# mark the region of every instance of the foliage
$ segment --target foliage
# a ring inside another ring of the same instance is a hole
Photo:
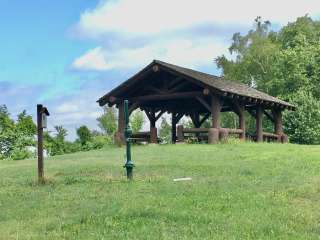
[[[313,103],[320,100],[320,47],[319,43],[320,31],[320,22],[312,20],[309,16],[305,16],[297,19],[296,21],[285,26],[277,32],[270,31],[270,22],[266,21],[264,23],[259,16],[255,21],[255,28],[251,30],[243,36],[239,33],[235,33],[232,39],[233,41],[229,49],[233,56],[231,60],[225,56],[221,56],[216,59],[217,66],[222,69],[226,78],[240,81],[284,100],[289,100],[295,103],[298,103],[297,108],[306,109],[306,104],[302,98],[303,94],[306,98],[306,102]],[[319,143],[320,130],[317,126],[314,121],[307,121],[310,117],[310,112],[298,110],[296,113],[291,113],[289,118],[285,118],[284,122],[289,138],[295,142],[314,144]],[[309,139],[305,138],[298,140],[297,136],[307,135],[312,134]],[[313,118],[317,118],[317,112],[312,110]],[[297,126],[296,133],[291,128],[292,126]],[[304,124],[298,124],[298,120],[303,120]],[[271,128],[271,124],[267,124],[267,128]]]
[[[80,143],[82,144],[80,145],[84,145],[91,141],[92,137],[92,135],[90,131],[87,126],[84,125],[80,127],[76,130]]]
[[[141,130],[143,125],[145,121],[144,115],[142,111],[141,110],[137,110],[135,111],[134,111],[132,115],[130,117],[130,123],[133,133],[138,132]]]
[[[14,160],[21,160],[32,157],[33,156],[31,152],[25,149],[20,149],[22,150],[17,149],[13,149],[13,151],[11,153],[11,158]]]
[[[113,136],[116,131],[117,127],[117,119],[116,110],[114,107],[110,107],[106,106],[103,109],[104,113],[98,118],[97,117],[98,125],[100,128],[105,134],[106,135]]]
[[[0,159],[6,158],[17,159],[22,159],[31,156],[27,149],[28,146],[35,146],[34,138],[36,131],[36,126],[33,122],[32,117],[28,115],[25,110],[18,115],[18,119],[16,122],[10,118],[9,112],[6,106],[2,105],[0,108]]]
[[[68,134],[67,130],[64,128],[62,127],[64,126],[54,126],[54,128],[56,132],[56,139],[61,142],[64,142],[65,138]]]
[[[168,123],[166,118],[162,116],[161,121],[159,133],[159,138],[160,138],[162,143],[171,143],[171,125]]]
[[[112,137],[106,136],[96,131],[90,131],[87,126],[82,126],[77,129],[78,138],[75,142],[66,141],[65,139],[67,131],[60,125],[56,130],[55,136],[53,137],[47,132],[44,133],[44,142],[45,147],[49,152],[49,154],[53,156],[58,155],[73,153],[81,151],[87,151],[97,149],[99,149],[112,142]]]
[[[36,147],[36,136],[37,128],[31,117],[25,110],[18,114],[16,122],[11,118],[8,110],[5,105],[0,106],[0,159],[9,159],[18,160],[28,158],[34,156],[34,152],[30,152],[30,147]],[[81,151],[85,151],[102,148],[104,146],[112,143],[113,139],[111,136],[104,136],[103,134],[96,131],[91,131],[85,126],[80,127],[77,132],[79,140],[72,142],[66,140],[68,133],[62,125],[54,127],[54,132],[52,135],[48,132],[44,132],[44,149],[47,150],[48,154],[53,156],[55,155],[59,155]]]
[[[27,115],[27,113],[24,109],[23,112],[19,114],[18,115],[18,119],[16,125],[16,127],[17,131],[23,133],[25,136],[32,137],[37,133],[37,129],[36,125],[33,121],[32,117],[29,115]]]
[[[310,92],[300,91],[290,100],[295,104],[300,107],[294,112],[286,112],[284,116],[284,127],[286,131],[290,137],[290,141],[297,143],[304,144],[320,144],[320,101],[314,98]]]

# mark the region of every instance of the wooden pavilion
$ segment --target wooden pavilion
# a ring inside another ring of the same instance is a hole
[[[156,60],[155,60],[135,75],[102,97],[97,101],[101,107],[107,104],[110,106],[116,105],[119,110],[118,125],[118,130],[116,134],[116,142],[123,142],[124,122],[124,107],[123,103],[125,99],[129,100],[129,109],[130,113],[136,109],[139,108],[145,112],[150,122],[150,131],[144,133],[144,137],[149,137],[149,141],[156,144],[158,140],[157,135],[156,122],[161,116],[165,112],[172,114],[172,142],[183,142],[185,134],[206,134],[209,143],[215,143],[231,134],[238,135],[240,139],[246,140],[245,111],[249,113],[255,118],[256,126],[256,134],[251,138],[257,142],[266,141],[270,141],[287,142],[287,136],[283,133],[282,120],[282,113],[285,109],[294,111],[295,107],[289,103],[247,86],[233,81],[228,81],[223,78]],[[239,127],[235,129],[220,128],[220,112],[235,112],[239,118]],[[262,126],[263,114],[274,123],[274,132],[270,133],[264,132]],[[177,125],[179,121],[183,116],[190,116],[195,127],[187,129]],[[202,128],[201,125],[211,116],[212,119],[211,128]]]

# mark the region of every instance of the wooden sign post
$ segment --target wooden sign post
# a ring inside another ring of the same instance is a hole
[[[43,154],[43,129],[47,127],[47,122],[46,118],[50,115],[46,107],[44,107],[40,104],[38,104],[37,107],[37,122],[38,142],[38,182],[40,183],[44,183],[44,173]]]

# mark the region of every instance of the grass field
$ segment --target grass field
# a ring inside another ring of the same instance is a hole
[[[0,239],[140,239],[300,239],[320,239],[320,146],[302,146],[292,145],[241,143],[243,144],[207,145],[144,146],[133,147],[133,159],[136,165],[133,182],[127,183],[122,166],[124,161],[124,148],[114,148],[54,157],[45,160],[47,183],[42,186],[36,184],[36,160],[10,161],[0,161]],[[191,182],[172,182],[175,177],[193,177]]]

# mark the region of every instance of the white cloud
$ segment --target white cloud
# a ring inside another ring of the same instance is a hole
[[[84,36],[96,39],[99,46],[89,51],[75,60],[72,65],[73,69],[81,70],[106,71],[111,69],[134,68],[143,66],[154,59],[158,59],[193,68],[211,64],[214,58],[222,54],[228,54],[228,47],[230,43],[227,39],[231,39],[231,34],[224,37],[193,31],[201,26],[218,26],[226,32],[231,25],[244,26],[249,29],[256,16],[262,16],[264,20],[269,20],[274,23],[284,24],[306,14],[315,15],[320,12],[320,0],[285,1],[271,0],[267,1],[251,0],[236,1],[232,0],[164,0],[160,1],[148,0],[110,0],[101,2],[95,9],[85,11],[81,16],[77,26],[78,31]],[[139,38],[138,44],[132,44]]]
[[[215,56],[227,53],[227,44],[222,42],[221,40],[209,39],[192,40],[182,39],[171,39],[168,41],[157,41],[141,47],[135,48],[126,48],[114,50],[112,49],[108,49],[104,50],[100,47],[90,50],[84,55],[75,60],[72,67],[79,70],[93,70],[102,71],[112,69],[140,67],[149,63],[154,59],[159,59],[165,61],[182,65],[188,67],[198,67],[203,65],[207,65],[212,63]],[[103,68],[92,59],[92,52],[99,56],[100,61],[105,63]],[[81,61],[81,65],[77,63]]]
[[[72,102],[66,102],[56,107],[56,112],[61,114],[73,112],[79,111],[79,107],[76,103]]]
[[[164,0],[160,1],[152,0],[112,0],[101,2],[98,7],[92,10],[88,10],[82,14],[78,26],[81,30],[89,35],[94,36],[111,32],[138,34],[145,35],[191,27],[192,26],[205,23],[223,24],[224,25],[232,23],[250,25],[256,16],[260,16],[273,22],[285,24],[289,21],[293,21],[296,17],[308,14],[314,14],[319,13],[320,4],[319,0],[302,0],[288,1],[271,0],[267,1],[255,0],[244,0],[240,1],[228,0]]]
[[[76,69],[87,70],[92,70],[101,71],[106,70],[110,68],[106,62],[103,50],[100,46],[90,50],[83,55],[76,59],[72,64],[72,68]]]

